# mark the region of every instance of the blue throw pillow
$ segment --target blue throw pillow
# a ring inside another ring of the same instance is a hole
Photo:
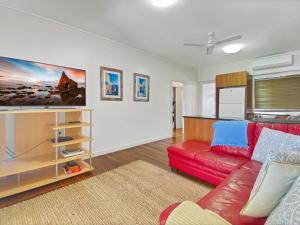
[[[248,121],[218,121],[213,125],[214,129],[214,136],[212,144],[212,146],[227,146],[242,147],[247,148],[248,146],[248,137],[247,133],[248,125]]]

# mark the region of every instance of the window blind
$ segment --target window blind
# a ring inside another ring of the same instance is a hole
[[[255,109],[264,109],[295,110],[300,110],[300,74],[291,76],[276,78],[269,79],[255,80]]]

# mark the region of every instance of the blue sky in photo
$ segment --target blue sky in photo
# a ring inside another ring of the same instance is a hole
[[[12,58],[0,57],[0,75],[2,79],[9,80],[24,80],[29,82],[44,81],[58,81],[63,71],[72,79],[77,82],[81,83],[85,83],[85,71],[83,70],[76,69],[47,64],[16,59]]]
[[[118,83],[119,78],[118,80],[119,77],[118,74],[114,73],[108,72],[109,78],[110,83],[116,85],[118,85],[119,81]]]
[[[144,78],[139,78],[139,82],[141,85],[145,85],[146,83],[146,79]]]

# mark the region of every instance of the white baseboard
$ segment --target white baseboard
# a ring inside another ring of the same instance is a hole
[[[173,137],[170,135],[166,135],[164,136],[159,137],[143,140],[139,141],[124,145],[120,146],[113,147],[104,149],[100,151],[93,151],[93,157],[99,156],[115,152],[123,150],[134,147],[141,145],[146,144],[157,141]]]

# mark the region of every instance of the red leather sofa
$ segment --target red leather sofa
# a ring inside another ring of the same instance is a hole
[[[300,135],[300,124],[287,124],[265,123],[249,123],[248,128],[248,148],[243,148],[224,146],[211,147],[209,143],[193,140],[188,141],[168,147],[169,164],[172,170],[179,170],[185,172],[212,184],[217,185],[213,190],[196,203],[204,209],[208,209],[220,215],[233,225],[261,225],[265,223],[266,218],[253,218],[239,215],[241,210],[249,199],[250,193],[262,164],[251,159],[254,148],[261,132],[264,127],[298,135]],[[177,203],[170,206],[163,211],[160,216],[160,225],[165,225],[167,219],[170,214],[180,203]]]

